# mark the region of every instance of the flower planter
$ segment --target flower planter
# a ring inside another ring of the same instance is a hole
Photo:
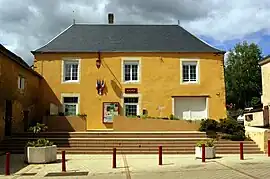
[[[205,158],[207,159],[211,159],[215,158],[216,154],[216,150],[215,147],[205,147]],[[195,154],[196,158],[202,158],[202,147],[195,147]]]
[[[25,159],[27,163],[32,164],[30,163],[37,164],[48,163],[55,162],[57,158],[57,146],[55,145],[51,146],[41,147],[26,147],[25,150]]]

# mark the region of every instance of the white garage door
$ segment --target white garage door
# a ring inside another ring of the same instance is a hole
[[[174,100],[174,115],[179,118],[182,119],[202,119],[207,118],[207,110],[206,97],[175,97]]]

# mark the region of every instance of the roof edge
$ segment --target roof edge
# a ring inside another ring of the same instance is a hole
[[[70,25],[65,29],[54,37],[52,39],[42,46],[33,51],[30,52],[33,54],[33,55],[39,51],[39,49],[40,49],[46,46],[58,37],[70,28],[74,25],[76,24],[72,24]]]
[[[4,50],[6,52],[2,52],[4,53],[2,54],[6,56],[14,62],[21,66],[23,68],[27,70],[40,78],[43,78],[40,74],[35,71],[20,57],[11,51],[6,48],[1,44],[0,45],[0,50]],[[20,61],[18,60],[22,60],[22,62]]]
[[[261,66],[270,62],[270,55],[267,55],[267,56],[263,58],[263,59],[258,62],[259,66],[260,64]]]
[[[188,33],[190,34],[197,39],[210,47],[215,50],[216,50],[221,53],[225,54],[226,52],[227,51],[221,50],[208,43],[202,39],[198,37],[192,33],[188,31],[183,27],[179,25],[178,26],[180,27]]]

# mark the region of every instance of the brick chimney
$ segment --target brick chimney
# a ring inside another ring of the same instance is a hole
[[[109,24],[113,24],[114,22],[114,14],[113,13],[109,13],[108,16],[108,22]]]

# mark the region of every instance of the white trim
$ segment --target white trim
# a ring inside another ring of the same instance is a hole
[[[175,115],[175,106],[174,101],[175,103],[174,98],[175,97],[172,97],[172,115]]]
[[[121,103],[123,107],[123,116],[125,116],[125,111],[124,98],[131,97],[138,97],[138,104],[137,115],[141,115],[142,113],[141,106],[142,108],[142,95],[140,93],[136,94],[128,94],[124,93],[122,94]]]
[[[209,106],[208,108],[209,102],[209,97],[206,97],[206,119],[210,118],[209,117]]]
[[[78,97],[78,103],[77,107],[76,111],[77,109],[77,114],[80,114],[80,94],[78,93],[61,93],[61,98],[62,110],[64,113],[64,105],[63,98],[66,97]]]
[[[38,48],[35,50],[33,51],[37,51],[37,50],[42,48],[49,44],[50,43],[62,34],[74,25],[72,24],[69,26],[57,35],[54,37],[44,45],[39,48]]]
[[[200,59],[198,58],[180,58],[180,84],[184,85],[191,84],[200,84]],[[197,80],[195,81],[183,82],[183,63],[188,63],[190,62],[196,62],[196,76]]]
[[[121,80],[122,84],[140,84],[141,82],[141,71],[142,73],[141,67],[142,69],[141,58],[139,57],[123,57],[121,60]],[[125,62],[130,62],[128,61],[132,62],[130,61],[137,61],[138,63],[138,80],[136,81],[125,81],[124,78],[124,66]]]
[[[61,73],[61,83],[63,84],[76,83],[80,83],[81,75],[81,59],[77,57],[64,57],[63,59],[62,57]],[[65,66],[65,61],[75,61],[73,62],[77,61],[78,63],[78,80],[76,80],[64,81],[65,69],[64,64]]]

